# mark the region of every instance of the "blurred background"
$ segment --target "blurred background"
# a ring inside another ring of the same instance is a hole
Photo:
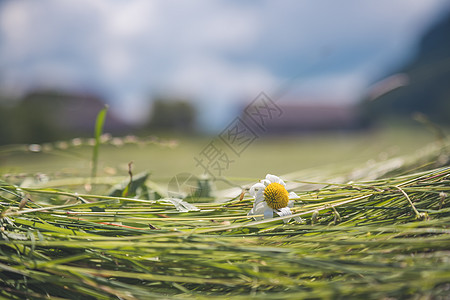
[[[243,116],[246,108],[263,91],[282,112],[281,117],[267,122],[264,134],[258,133],[258,137],[285,139],[280,144],[296,143],[313,145],[309,152],[316,152],[319,147],[325,148],[320,159],[330,162],[338,158],[326,153],[327,146],[311,142],[317,135],[331,137],[333,145],[343,145],[333,153],[348,153],[350,136],[357,136],[355,143],[362,146],[377,138],[376,128],[402,126],[400,130],[386,133],[389,142],[410,138],[398,147],[405,148],[432,140],[429,134],[421,134],[417,126],[446,128],[450,122],[450,6],[449,0],[307,1],[192,1],[186,2],[135,0],[62,1],[54,0],[30,1],[22,0],[2,0],[0,4],[0,144],[43,143],[92,136],[97,113],[106,104],[110,106],[104,130],[114,136],[154,134],[192,140],[201,136],[217,137],[237,116]],[[187,152],[191,157],[201,152],[206,142],[201,147],[192,146]],[[0,161],[5,165],[18,163],[11,157]],[[259,138],[254,144],[264,150],[264,146]],[[299,151],[291,144],[292,156]],[[275,154],[280,148],[271,148]],[[244,168],[252,168],[253,162]]]

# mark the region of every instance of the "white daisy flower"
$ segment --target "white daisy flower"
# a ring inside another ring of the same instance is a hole
[[[266,178],[255,184],[250,188],[249,193],[255,199],[252,210],[247,215],[264,215],[263,217],[259,216],[253,218],[257,220],[272,218],[274,213],[281,217],[292,215],[290,208],[292,208],[294,204],[294,200],[288,200],[291,198],[298,198],[297,194],[293,192],[289,193],[286,189],[286,185],[284,181],[275,175],[267,174]],[[295,217],[294,220],[300,222],[303,220],[299,217]],[[284,219],[283,221],[286,223],[291,219]]]

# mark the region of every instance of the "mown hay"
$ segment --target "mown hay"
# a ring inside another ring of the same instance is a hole
[[[444,146],[437,151],[424,153],[408,164],[395,167],[377,165],[352,182],[329,181],[317,183],[318,189],[306,191],[300,187],[308,178],[289,178],[299,196],[293,209],[294,215],[303,217],[304,223],[291,221],[286,225],[278,218],[256,221],[246,216],[254,201],[247,196],[240,200],[239,194],[213,202],[195,203],[195,207],[170,199],[148,200],[148,193],[125,197],[76,193],[73,183],[66,189],[60,184],[49,182],[41,187],[24,188],[7,182],[0,182],[0,271],[0,296],[12,299],[64,298],[79,299],[218,298],[244,298],[285,299],[316,298],[333,299],[351,296],[361,298],[447,298],[450,292],[450,206],[448,196],[450,189],[450,169],[442,159]],[[148,191],[153,191],[154,183],[147,182]],[[374,175],[375,167],[383,171]]]

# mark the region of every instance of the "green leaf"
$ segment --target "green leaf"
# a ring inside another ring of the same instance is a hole
[[[121,197],[125,194],[130,197],[136,195],[139,188],[146,188],[145,183],[147,179],[150,174],[148,172],[144,172],[135,176],[131,182],[127,179],[120,183],[112,187],[112,188],[109,192],[109,196],[117,197]]]
[[[94,178],[96,177],[97,173],[98,158],[99,150],[103,128],[106,117],[108,107],[106,104],[105,107],[101,110],[100,111],[97,116],[95,126],[95,143],[93,151],[92,164],[92,168],[91,177]]]

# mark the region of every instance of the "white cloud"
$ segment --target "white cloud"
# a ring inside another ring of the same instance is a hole
[[[237,2],[203,0],[183,2],[137,0],[123,1],[97,0],[50,0],[30,1],[4,1],[0,8],[0,87],[21,85],[25,88],[43,84],[58,87],[84,87],[102,92],[119,110],[126,111],[129,119],[140,119],[145,115],[142,108],[150,93],[164,90],[174,94],[186,93],[205,103],[209,100],[221,101],[222,105],[211,105],[211,115],[217,116],[241,98],[249,101],[261,91],[272,93],[278,84],[299,74],[307,82],[294,90],[312,95],[321,94],[325,85],[329,94],[355,100],[372,79],[394,63],[408,56],[408,48],[414,44],[418,36],[437,14],[449,8],[448,0],[389,0],[367,1],[350,0]]]

